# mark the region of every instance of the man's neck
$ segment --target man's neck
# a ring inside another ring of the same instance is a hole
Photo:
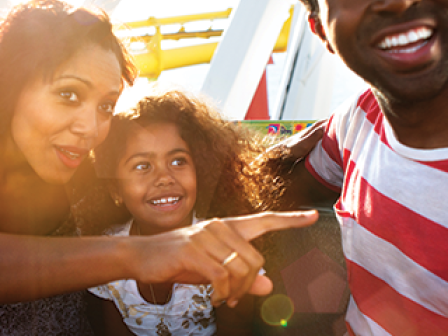
[[[425,149],[432,149],[448,147],[448,91],[444,94],[440,94],[433,99],[427,101],[408,103],[410,104],[393,102],[385,98],[376,92],[375,95],[384,114],[391,126],[399,142],[409,147]]]

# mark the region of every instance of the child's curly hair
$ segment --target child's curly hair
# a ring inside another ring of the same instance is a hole
[[[150,95],[142,99],[133,110],[118,114],[113,120],[108,138],[95,151],[95,164],[98,174],[109,179],[115,177],[115,170],[126,148],[126,140],[135,130],[135,124],[143,127],[158,123],[172,123],[177,126],[180,136],[189,146],[196,169],[197,181],[197,198],[195,209],[197,218],[207,218],[246,214],[269,207],[282,190],[282,183],[271,176],[271,171],[263,162],[267,156],[259,155],[265,151],[264,143],[254,132],[233,122],[223,120],[213,105],[206,98],[197,96],[178,90],[172,90]],[[264,157],[260,161],[257,157]]]

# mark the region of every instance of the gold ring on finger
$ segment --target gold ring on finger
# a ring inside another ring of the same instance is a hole
[[[222,266],[224,266],[228,264],[236,258],[238,257],[238,253],[236,251],[232,252],[222,263]]]

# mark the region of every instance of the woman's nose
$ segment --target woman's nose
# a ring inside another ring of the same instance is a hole
[[[96,109],[88,106],[84,106],[83,108],[78,111],[75,115],[71,125],[71,131],[75,134],[83,138],[97,138],[98,134],[99,125],[98,116]]]

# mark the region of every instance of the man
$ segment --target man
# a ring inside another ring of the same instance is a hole
[[[294,166],[290,176],[293,182],[286,192],[285,199],[293,200],[288,208],[297,208],[304,205],[331,204],[336,201],[335,210],[340,223],[349,284],[352,294],[346,316],[349,335],[448,335],[448,215],[445,204],[448,194],[448,0],[301,0],[309,11],[309,26],[331,52],[337,54],[350,68],[370,84],[370,89],[335,112],[330,119],[323,139],[304,161]]]

